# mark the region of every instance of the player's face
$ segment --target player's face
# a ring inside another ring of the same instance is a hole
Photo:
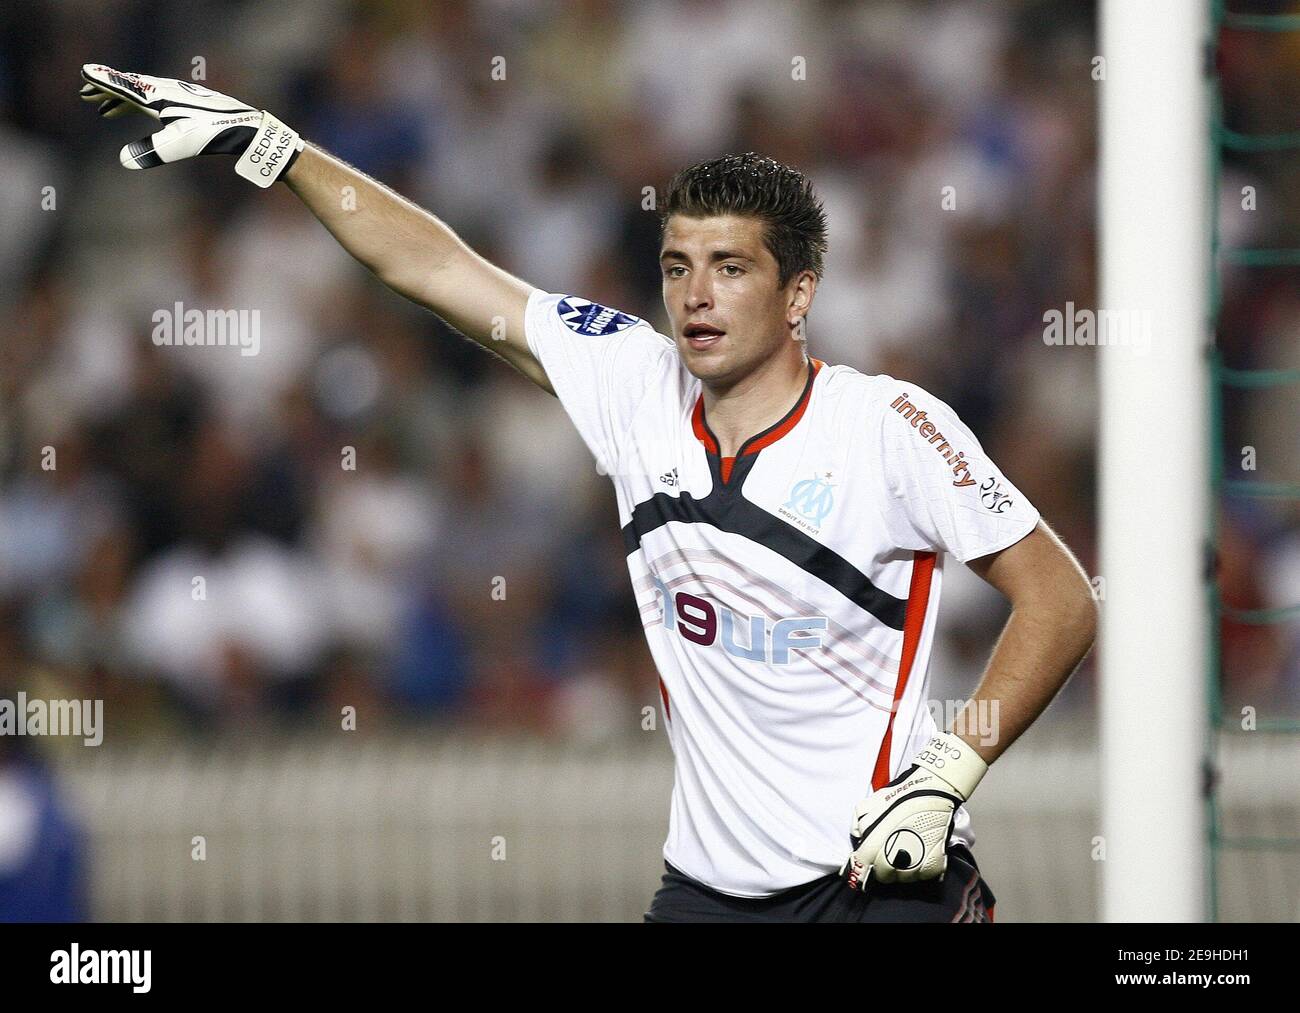
[[[660,260],[665,305],[672,327],[672,334],[684,363],[692,374],[710,384],[727,386],[743,378],[791,341],[791,294],[796,282],[780,288],[778,262],[764,244],[764,223],[756,218],[730,215],[701,218],[672,215],[665,229]]]

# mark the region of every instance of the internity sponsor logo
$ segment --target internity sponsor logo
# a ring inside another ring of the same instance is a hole
[[[74,941],[68,950],[61,949],[51,952],[50,981],[55,984],[108,984],[131,985],[134,993],[148,993],[151,987],[151,950],[112,950],[82,949]]]
[[[889,406],[910,421],[912,428],[948,462],[953,472],[953,486],[961,488],[979,484],[979,495],[981,504],[994,513],[1004,513],[1014,502],[995,475],[991,475],[981,481],[974,476],[964,451],[959,451],[947,439],[934,423],[928,420],[926,410],[920,409],[908,400],[909,394],[905,390]]]
[[[210,346],[217,347],[238,347],[242,356],[256,356],[260,350],[260,310],[209,309],[187,308],[178,300],[172,307],[157,309],[152,316],[152,341],[157,346],[180,347]]]
[[[29,699],[25,692],[18,692],[16,700],[0,699],[0,736],[9,735],[25,736],[40,735],[81,737],[86,746],[99,746],[103,739],[103,700]]]
[[[909,393],[904,391],[890,405],[895,411],[910,421],[912,428],[918,431],[920,437],[928,442],[952,467],[954,475],[953,485],[959,487],[975,485],[977,480],[972,477],[964,451],[959,451],[949,443],[943,432],[927,419],[927,412],[919,408],[908,400]]]

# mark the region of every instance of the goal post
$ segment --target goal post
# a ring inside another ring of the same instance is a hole
[[[1209,23],[1207,4],[1198,0],[1103,0],[1100,13],[1100,147],[1099,170],[1100,304],[1098,312],[1100,571],[1105,591],[1099,642],[1101,758],[1101,839],[1096,845],[1101,874],[1101,915],[1104,921],[1199,921],[1205,919],[1205,830],[1201,787],[1205,742],[1204,678],[1209,614],[1203,585],[1209,517],[1208,397],[1210,184],[1206,58]]]

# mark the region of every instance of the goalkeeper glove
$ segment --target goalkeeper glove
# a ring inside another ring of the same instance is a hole
[[[288,169],[305,145],[299,135],[269,113],[187,81],[121,72],[102,65],[88,64],[82,67],[82,100],[98,103],[99,115],[112,119],[131,111],[145,112],[165,125],[154,134],[124,146],[120,153],[121,164],[130,169],[147,168],[205,154],[240,154],[235,167],[237,174],[267,188]]]
[[[958,805],[967,800],[988,768],[972,747],[955,735],[939,732],[900,775],[858,803],[850,841],[853,851],[840,871],[851,888],[866,890],[871,878],[883,883],[909,883],[943,877],[947,864],[947,848]]]

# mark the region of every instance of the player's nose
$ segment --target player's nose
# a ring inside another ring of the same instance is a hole
[[[708,280],[697,275],[692,280],[686,292],[686,300],[687,308],[692,312],[698,309],[710,307],[713,303],[711,285]]]

